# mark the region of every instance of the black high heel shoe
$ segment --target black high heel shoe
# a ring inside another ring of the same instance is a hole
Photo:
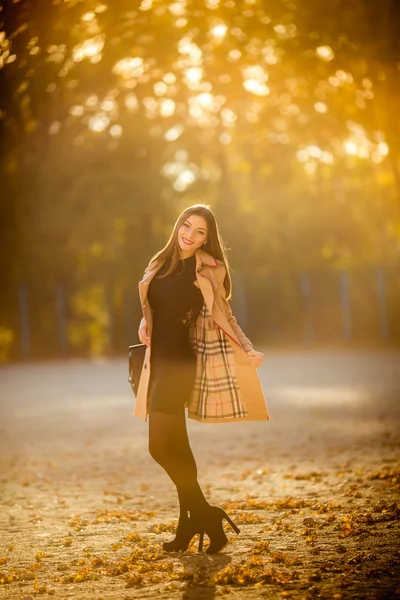
[[[200,534],[198,549],[202,553],[204,536],[204,530],[202,526],[192,518],[180,516],[175,539],[168,542],[163,542],[163,551],[169,552],[186,551],[192,539],[196,534]]]
[[[227,545],[229,541],[223,529],[223,520],[225,519],[236,533],[237,535],[241,531],[223,509],[215,506],[209,506],[202,519],[204,530],[210,539],[210,543],[206,551],[207,554],[215,554],[219,552]]]

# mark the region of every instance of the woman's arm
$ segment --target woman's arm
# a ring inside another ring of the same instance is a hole
[[[226,296],[226,291],[224,286],[225,270],[223,268],[223,276],[218,285],[217,290],[218,295],[219,295],[223,305],[224,311],[232,328],[242,347],[246,351],[249,360],[252,365],[257,368],[261,365],[264,359],[263,353],[256,351],[253,346],[250,340],[247,338],[237,322],[236,318],[233,316],[231,308]]]
[[[147,322],[144,317],[143,317],[140,322],[138,333],[138,335],[140,342],[148,346],[150,345],[151,341],[149,336],[149,332]]]
[[[231,327],[239,341],[243,349],[247,352],[253,350],[253,346],[250,340],[246,336],[242,330],[233,314],[229,303],[226,299],[226,292],[223,281],[223,278],[217,288],[217,292],[221,299],[225,314]]]

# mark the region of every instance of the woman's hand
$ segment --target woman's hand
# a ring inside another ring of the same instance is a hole
[[[262,363],[264,359],[264,354],[253,349],[247,352],[247,354],[249,361],[254,367],[258,368]]]
[[[143,317],[142,319],[139,327],[138,334],[140,342],[148,346],[150,346],[150,341],[148,326],[147,322]]]

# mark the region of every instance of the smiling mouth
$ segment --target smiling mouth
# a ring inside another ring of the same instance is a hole
[[[183,242],[189,245],[192,245],[194,242],[187,240],[183,237],[182,236],[182,240],[185,241]]]

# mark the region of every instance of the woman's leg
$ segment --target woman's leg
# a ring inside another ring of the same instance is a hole
[[[152,457],[167,473],[177,488],[181,516],[187,515],[187,511],[199,513],[207,503],[197,479],[197,467],[188,439],[184,410],[178,415],[151,411],[149,415],[149,450]]]
[[[227,519],[237,534],[239,529],[222,509],[209,505],[206,500],[197,480],[197,468],[187,435],[186,422],[184,413],[178,415],[166,414],[159,412],[150,412],[149,427],[149,448],[151,456],[162,466],[176,486],[180,505],[180,518],[176,537],[173,541],[164,543],[164,549],[169,551],[186,550],[191,539],[196,533],[200,533],[199,551],[202,549],[204,530],[210,539],[210,544],[206,552],[210,554],[219,552],[229,542],[223,528],[223,520]]]

